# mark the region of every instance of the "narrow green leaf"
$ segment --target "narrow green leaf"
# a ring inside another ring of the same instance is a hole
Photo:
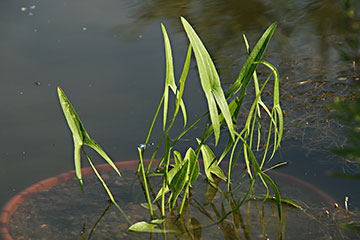
[[[187,78],[190,66],[192,49],[191,44],[189,44],[188,50],[182,73],[179,80],[180,90],[177,92],[176,93],[174,92],[176,96],[176,105],[174,115],[173,119],[174,118],[175,118],[179,108],[179,98],[180,100],[180,105],[181,107],[184,120],[184,128],[186,127],[187,121],[187,117],[185,105],[182,99],[185,87],[185,82]],[[173,85],[172,89],[173,91],[177,89]]]
[[[288,162],[281,162],[279,163],[278,163],[272,166],[271,167],[264,170],[263,171],[263,172],[267,172],[268,171],[276,168],[284,165],[288,164]]]
[[[131,224],[131,222],[125,213],[122,209],[117,203],[114,198],[110,190],[105,182],[99,173],[89,157],[86,153],[83,147],[82,149],[84,154],[93,171],[98,179],[102,184],[108,195],[111,201],[118,209],[129,224]]]
[[[285,198],[281,198],[281,203],[284,203],[294,207],[302,210],[304,208],[296,202],[294,200]],[[275,200],[277,199],[275,198],[274,198]]]
[[[275,109],[278,118],[277,122],[272,119],[272,122],[274,122],[275,129],[277,136],[277,142],[275,142],[274,150],[272,155],[274,155],[274,153],[279,146],[282,138],[283,130],[283,116],[282,111],[280,105],[280,101],[279,84],[280,80],[279,73],[276,67],[269,63],[265,61],[261,61],[261,63],[268,67],[272,72],[274,76],[274,86],[273,95],[274,93],[273,102],[273,110]]]
[[[240,72],[236,80],[232,86],[226,93],[226,98],[229,98],[241,89],[240,98],[242,99],[245,94],[246,88],[257,66],[256,62],[260,61],[272,36],[276,28],[277,23],[272,23],[264,33],[257,43],[247,59]]]
[[[162,23],[161,25],[164,41],[165,50],[166,58],[166,75],[165,79],[164,98],[163,124],[163,128],[165,131],[166,126],[168,107],[168,98],[169,86],[173,93],[178,96],[179,103],[181,107],[184,119],[184,127],[186,124],[187,118],[185,106],[182,100],[180,95],[177,94],[178,90],[175,81],[174,73],[173,60],[171,46],[170,41],[165,27]],[[185,81],[188,72],[189,64],[190,60],[186,60],[183,73],[182,76],[182,81]],[[177,113],[178,112],[174,113],[174,119]],[[190,52],[190,56],[186,58],[190,58],[191,54],[191,50]]]
[[[164,26],[162,25],[161,24],[164,40],[165,51],[166,57],[166,74],[165,79],[164,96],[163,117],[163,130],[165,130],[166,126],[167,118],[168,106],[169,90],[170,82],[175,82],[174,72],[173,65],[173,60],[172,55],[170,42]]]
[[[80,184],[81,189],[83,190],[83,184],[81,170],[81,154],[80,149],[84,146],[82,145],[87,145],[94,149],[98,154],[102,156],[109,165],[116,171],[119,176],[121,174],[113,162],[103,150],[95,140],[91,139],[89,135],[86,131],[81,121],[72,105],[66,96],[63,90],[59,87],[57,87],[58,97],[64,113],[66,119],[70,129],[72,133],[74,144],[74,160],[76,176]],[[98,177],[99,180],[102,181],[102,179]]]
[[[83,130],[82,132],[83,127],[81,122],[75,110],[72,105],[63,91],[60,87],[57,87],[57,91],[60,103],[65,117],[67,121],[69,127],[73,135],[74,142],[79,143],[77,144],[82,145],[83,143],[84,136],[83,135]]]
[[[110,158],[100,146],[95,140],[89,138],[85,138],[84,143],[86,145],[90,147],[96,151],[116,172],[119,176],[121,175],[118,169],[114,163]]]
[[[82,192],[84,192],[83,187],[83,183],[81,169],[81,149],[82,145],[74,141],[74,160],[76,176],[79,182]]]
[[[231,136],[234,140],[234,127],[231,118],[230,112],[225,96],[221,87],[220,79],[217,72],[214,64],[210,56],[205,47],[196,33],[189,23],[182,17],[181,19],[182,23],[193,49],[197,63],[201,84],[208,103],[208,107],[211,119],[214,129],[215,140],[215,144],[217,144],[220,136],[220,126],[217,105],[224,116],[226,122]]]
[[[260,174],[268,181],[272,188],[275,194],[275,198],[277,203],[278,213],[280,221],[282,220],[282,212],[281,197],[280,192],[275,182],[266,174],[262,172]]]
[[[82,192],[83,190],[83,184],[81,170],[81,148],[83,144],[84,137],[83,132],[83,127],[81,122],[75,110],[72,105],[63,91],[60,87],[57,87],[57,91],[60,103],[65,117],[67,121],[69,127],[72,133],[74,148],[74,161],[76,176],[79,182]]]

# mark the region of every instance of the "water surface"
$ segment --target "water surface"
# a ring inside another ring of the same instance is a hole
[[[190,21],[203,40],[216,63],[225,88],[235,79],[246,56],[242,34],[245,33],[252,45],[272,22],[277,21],[278,27],[265,56],[266,60],[278,66],[281,76],[281,102],[286,114],[283,146],[275,157],[274,162],[285,161],[290,163],[281,171],[301,178],[328,192],[341,204],[345,196],[349,196],[351,207],[359,207],[360,196],[357,190],[357,182],[340,180],[326,175],[326,171],[349,172],[355,168],[352,164],[327,152],[331,148],[342,146],[346,140],[338,121],[329,118],[329,104],[335,96],[349,98],[355,95],[353,83],[359,80],[359,18],[360,4],[356,1],[348,7],[341,1],[286,1],[282,0],[232,1],[168,1],[164,0],[130,1],[73,1],[58,0],[49,2],[43,1],[5,0],[0,3],[0,106],[1,116],[0,145],[0,206],[17,193],[37,181],[72,169],[72,140],[57,100],[56,87],[61,86],[75,107],[90,135],[99,142],[115,161],[137,159],[137,146],[144,140],[163,88],[165,64],[160,23],[165,24],[172,41],[178,75],[187,49],[187,42],[178,17],[183,16]],[[199,85],[195,65],[191,67],[185,98],[191,121],[203,112],[205,104]],[[153,139],[161,133],[159,125]],[[94,156],[97,163],[103,162]]]

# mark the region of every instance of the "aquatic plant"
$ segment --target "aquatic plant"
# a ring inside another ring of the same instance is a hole
[[[229,215],[235,213],[253,194],[253,188],[256,178],[260,179],[266,190],[266,195],[263,200],[276,200],[278,216],[281,223],[282,217],[282,199],[277,185],[266,171],[285,163],[277,164],[265,170],[264,164],[273,157],[281,142],[283,130],[283,117],[279,99],[279,73],[275,67],[262,59],[263,55],[276,27],[276,23],[271,24],[251,50],[244,34],[248,57],[240,71],[236,80],[226,92],[222,88],[219,76],[210,55],[192,26],[185,19],[180,18],[189,41],[189,45],[182,73],[177,83],[175,79],[171,44],[164,25],[161,25],[164,41],[166,57],[166,74],[164,91],[144,143],[138,146],[139,164],[137,172],[144,187],[144,192],[151,220],[150,222],[141,221],[130,226],[129,230],[144,232],[171,232],[175,230],[165,226],[165,221],[168,217],[168,212],[180,219],[183,213],[190,195],[192,185],[197,179],[200,174],[199,158],[201,153],[205,175],[210,186],[224,194],[231,192],[232,180],[231,174],[241,154],[243,155],[250,182],[250,186],[246,194],[239,200],[230,201],[230,211],[222,214],[216,223],[220,223]],[[82,189],[81,164],[81,150],[108,194],[112,203],[116,205],[130,225],[130,221],[116,202],[110,190],[86,153],[84,148],[85,144],[98,152],[113,168],[120,176],[120,173],[112,161],[95,141],[89,137],[78,116],[62,89],[58,87],[58,94],[63,111],[73,136],[74,146],[74,159],[77,178]],[[186,106],[182,97],[184,92],[191,61],[192,54],[194,54],[198,72],[203,92],[207,101],[207,111],[192,123],[188,125]],[[198,144],[195,149],[189,147],[184,155],[174,149],[181,138],[196,126],[206,120],[203,134],[194,140]],[[238,117],[245,94],[252,79],[255,91],[255,97],[246,118],[244,127],[239,130],[237,125]],[[149,140],[161,108],[163,109],[162,116],[163,133],[154,148],[147,167],[144,162],[144,155],[150,145]],[[255,156],[254,149],[259,150],[261,136],[265,129],[259,122],[263,116],[263,111],[270,120],[267,129],[267,138],[260,162]],[[170,138],[170,133],[181,108],[184,130],[174,138]],[[156,195],[152,196],[149,191],[149,176],[161,176],[162,184]],[[271,79],[273,88],[273,101],[271,107],[267,106],[261,97],[266,86]],[[258,79],[255,68],[261,64],[270,69],[270,74],[261,85]],[[221,137],[227,139],[227,144],[221,151],[220,157],[216,157],[214,150],[208,144],[210,137],[214,138],[215,148],[219,148],[219,141]],[[175,105],[169,124],[169,89],[175,96]],[[152,164],[161,146],[164,146],[164,153],[156,167]],[[228,171],[226,175],[220,166],[225,158],[228,158]],[[218,181],[224,181],[228,184],[226,190],[220,190]],[[226,127],[227,134],[219,132],[221,127]],[[156,201],[159,210],[155,210],[153,206]],[[182,198],[180,203],[180,194]]]

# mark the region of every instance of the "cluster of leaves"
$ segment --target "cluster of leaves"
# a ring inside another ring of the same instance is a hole
[[[201,152],[206,179],[217,188],[213,176],[228,182],[228,190],[230,190],[231,182],[231,173],[240,154],[243,153],[248,173],[253,184],[258,175],[267,190],[267,198],[271,198],[268,184],[273,190],[278,206],[278,215],[281,220],[281,198],[279,189],[273,180],[265,172],[270,169],[263,169],[264,161],[272,158],[281,141],[283,128],[283,117],[279,102],[279,75],[276,68],[269,63],[261,60],[267,46],[276,27],[276,23],[272,24],[265,32],[251,52],[245,36],[244,37],[249,55],[236,80],[227,92],[223,91],[218,73],[212,60],[205,47],[193,28],[185,19],[181,18],[183,26],[189,40],[189,47],[181,76],[177,84],[175,80],[170,40],[164,26],[162,25],[166,57],[166,75],[164,92],[149,130],[144,147],[148,144],[153,127],[162,106],[163,108],[163,134],[151,156],[146,172],[142,160],[145,148],[139,148],[139,155],[141,160],[140,169],[143,175],[149,175],[153,160],[161,144],[165,141],[164,155],[157,167],[159,173],[163,178],[163,185],[153,201],[161,201],[161,218],[166,217],[165,196],[170,191],[170,195],[167,199],[168,207],[170,211],[174,210],[175,203],[179,195],[183,192],[181,205],[178,209],[178,216],[182,214],[185,201],[189,198],[189,192],[191,185],[197,178],[199,174],[199,166],[198,161]],[[182,98],[189,69],[192,51],[194,53],[202,88],[208,104],[208,111],[186,128],[187,122],[186,108]],[[175,144],[204,117],[208,118],[202,138],[197,139],[198,146],[195,150],[189,147],[183,161],[180,153],[174,150]],[[236,123],[242,102],[251,79],[254,79],[255,93],[255,98],[248,114],[244,128],[239,133],[236,129]],[[260,121],[262,108],[270,119],[267,140],[263,157],[260,163],[256,159],[252,148],[253,138],[257,134],[257,149],[260,144],[261,128]],[[223,124],[229,130],[228,143],[218,159],[207,143],[208,138],[213,135],[215,139],[215,147],[218,143],[220,138],[220,128]],[[271,111],[261,99],[261,95],[266,85],[273,75],[274,80],[273,101]],[[169,133],[181,107],[185,130],[171,142]],[[270,69],[271,73],[261,87],[255,71],[258,64],[262,64]],[[167,125],[169,89],[175,94],[175,107],[170,124]],[[222,161],[229,152],[229,168],[227,177],[219,166]],[[152,203],[150,195],[146,190],[147,199],[151,217],[156,218],[151,207]],[[271,156],[267,157],[271,140],[273,140],[273,150]],[[176,165],[170,169],[170,159],[172,155]],[[144,185],[147,190],[147,180],[144,176]],[[138,228],[130,228],[135,231],[139,231]],[[243,201],[235,209],[240,207]]]
[[[228,182],[228,192],[231,187],[231,173],[241,153],[243,154],[251,184],[249,190],[242,200],[231,206],[232,210],[219,219],[222,221],[230,214],[238,210],[241,205],[247,200],[257,177],[261,179],[267,191],[265,199],[275,199],[278,207],[278,214],[280,221],[282,216],[280,192],[275,182],[265,172],[270,169],[264,169],[264,162],[272,158],[281,141],[283,129],[283,117],[279,102],[279,75],[276,68],[269,63],[262,60],[263,55],[276,27],[276,23],[269,26],[252,50],[244,37],[249,55],[236,80],[227,92],[223,91],[218,73],[210,56],[196,32],[185,19],[180,18],[189,41],[189,45],[182,73],[178,82],[175,81],[171,44],[165,28],[162,24],[166,58],[166,75],[164,92],[154,117],[144,144],[138,146],[139,158],[139,165],[138,172],[142,177],[147,204],[152,221],[133,224],[129,229],[135,231],[157,231],[158,225],[164,223],[167,210],[174,212],[179,195],[183,192],[180,207],[176,208],[179,217],[183,212],[184,206],[189,197],[192,184],[198,177],[200,173],[199,161],[201,152],[206,177],[210,184],[217,188],[217,182],[214,177]],[[58,88],[59,99],[66,119],[73,135],[74,147],[74,158],[76,174],[82,189],[81,164],[81,149],[98,178],[102,183],[112,202],[123,212],[83,148],[85,144],[99,153],[113,168],[120,176],[120,173],[112,161],[95,141],[89,137],[74,109],[62,90]],[[188,126],[186,108],[182,98],[190,65],[192,52],[195,57],[202,88],[208,104],[208,111]],[[203,135],[196,140],[199,146],[195,149],[189,148],[183,158],[180,152],[174,150],[174,146],[185,134],[207,116],[207,122]],[[163,135],[156,145],[146,169],[143,160],[145,149],[149,142],[150,136],[161,108],[163,109]],[[252,78],[255,90],[255,98],[248,113],[244,128],[239,132],[236,128],[236,123],[246,90]],[[257,142],[257,149],[259,148],[261,132],[261,109],[263,109],[269,119],[268,135],[262,159],[259,163],[253,152],[253,142]],[[210,136],[214,136],[216,147],[220,138],[220,128],[223,124],[228,130],[228,142],[221,155],[218,159],[207,142]],[[152,201],[148,189],[148,177],[155,174],[161,176],[163,180],[162,186]],[[184,124],[184,131],[171,142],[169,134],[181,107]],[[271,109],[262,101],[261,96],[264,89],[270,79],[273,79],[273,101]],[[260,63],[271,69],[271,73],[262,85],[259,82],[255,70]],[[171,121],[167,125],[169,94],[170,90],[175,94],[175,106]],[[162,143],[165,147],[163,156],[154,173],[150,172],[152,164],[158,150]],[[220,163],[227,155],[229,159],[229,167],[227,177],[220,167]],[[156,216],[153,206],[155,201],[159,201],[160,218]],[[271,144],[273,148],[272,154],[267,155]],[[271,197],[269,185],[276,196]],[[174,166],[171,165],[171,158],[174,158]],[[164,228],[160,231],[166,232],[171,231]],[[123,214],[127,221],[131,224],[127,216]]]

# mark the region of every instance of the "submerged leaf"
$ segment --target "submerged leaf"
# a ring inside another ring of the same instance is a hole
[[[192,217],[186,222],[186,226],[187,232],[186,231],[185,235],[190,235],[189,238],[185,238],[187,239],[200,240],[202,235],[202,228],[201,224],[196,218]]]
[[[161,228],[161,225],[159,225],[163,222],[161,220],[159,224],[159,222],[155,221],[149,223],[144,221],[140,221],[142,222],[138,222],[130,226],[129,229],[131,231],[137,232],[141,232],[160,233],[173,233],[177,231],[174,229],[169,229]]]

